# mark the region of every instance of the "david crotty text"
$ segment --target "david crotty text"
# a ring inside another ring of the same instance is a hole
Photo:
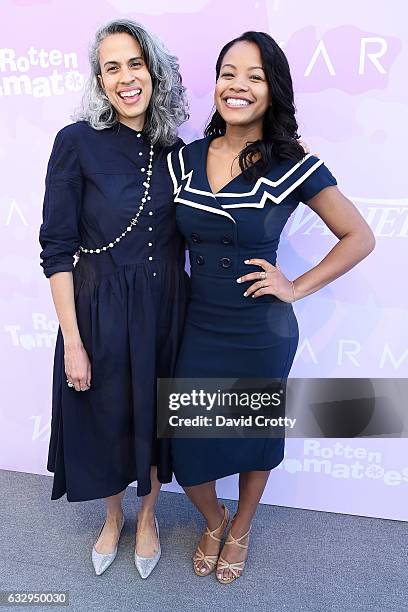
[[[190,418],[180,417],[176,415],[169,416],[169,426],[174,427],[250,427],[254,425],[262,427],[288,427],[293,429],[297,419],[291,419],[287,417],[272,418],[261,415],[253,416],[253,415],[230,418],[220,415],[216,415],[215,418],[204,416],[197,416]]]

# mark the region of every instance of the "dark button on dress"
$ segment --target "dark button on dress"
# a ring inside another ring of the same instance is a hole
[[[224,235],[222,238],[222,242],[224,245],[228,245],[232,244],[232,239],[228,236]]]
[[[189,281],[184,269],[184,240],[176,229],[171,183],[166,162],[168,150],[155,147],[150,192],[151,199],[146,201],[137,225],[115,246],[99,253],[81,253],[78,263],[73,267],[73,257],[80,245],[93,250],[110,243],[124,232],[138,210],[144,194],[150,147],[141,134],[122,124],[102,131],[93,130],[86,122],[78,122],[61,130],[56,137],[48,167],[42,224],[40,234],[42,266],[47,277],[62,271],[73,271],[76,313],[81,337],[92,366],[92,385],[89,391],[77,392],[65,383],[63,335],[58,331],[54,364],[51,433],[47,468],[54,473],[52,500],[66,493],[68,501],[82,501],[105,497],[118,493],[131,483],[137,480],[137,494],[142,496],[151,492],[150,466],[157,465],[160,482],[171,482],[172,474],[169,441],[155,439],[156,377],[172,376],[184,320]],[[173,148],[179,148],[183,142],[178,141]]]
[[[224,257],[220,260],[221,265],[223,268],[227,268],[231,267],[232,263],[232,261],[230,258]]]
[[[249,258],[262,258],[275,265],[280,235],[288,219],[300,201],[306,202],[324,188],[336,184],[336,180],[320,159],[308,154],[299,162],[277,162],[268,174],[258,180],[248,181],[240,174],[215,195],[211,192],[206,172],[207,155],[211,137],[196,141],[167,157],[174,188],[177,224],[189,244],[191,267],[191,291],[182,343],[176,366],[176,376],[180,378],[277,378],[283,381],[288,377],[298,345],[298,326],[292,305],[270,294],[253,299],[242,296],[252,282],[237,284],[236,278],[253,271],[260,271],[261,267],[243,264]],[[173,469],[180,486],[192,486],[241,472],[272,469],[282,461],[284,456],[284,438],[198,439],[174,438],[172,442]],[[199,234],[202,240],[199,249],[191,238],[193,233]]]

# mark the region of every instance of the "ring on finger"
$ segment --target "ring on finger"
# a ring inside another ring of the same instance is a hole
[[[263,271],[262,271],[258,274],[260,274],[260,278],[262,279],[266,279],[267,277],[267,272]]]

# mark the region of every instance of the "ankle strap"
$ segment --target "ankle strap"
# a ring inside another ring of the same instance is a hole
[[[249,535],[250,531],[251,531],[252,525],[251,525],[249,529],[245,534],[238,538],[236,538],[232,535],[231,530],[229,531],[227,539],[225,543],[226,544],[234,544],[245,549],[248,548],[248,544],[241,544],[240,541]],[[231,538],[230,542],[229,538]]]
[[[210,537],[216,541],[221,542],[221,538],[218,537],[214,535],[216,531],[218,531],[221,527],[225,528],[225,525],[228,521],[229,517],[229,513],[227,508],[224,504],[224,516],[219,526],[216,529],[212,530],[211,532],[207,526],[204,534]]]

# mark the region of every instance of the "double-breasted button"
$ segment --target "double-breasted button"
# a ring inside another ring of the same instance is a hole
[[[232,263],[232,262],[230,258],[225,257],[220,259],[221,266],[224,268],[228,268],[231,267]]]
[[[204,263],[204,257],[201,255],[197,255],[196,258],[196,263],[199,265],[203,265]]]
[[[232,244],[232,240],[230,236],[226,235],[224,235],[221,240],[224,245],[228,245]]]
[[[200,238],[198,234],[194,233],[192,233],[191,236],[191,238],[194,243],[198,243],[200,242]]]

